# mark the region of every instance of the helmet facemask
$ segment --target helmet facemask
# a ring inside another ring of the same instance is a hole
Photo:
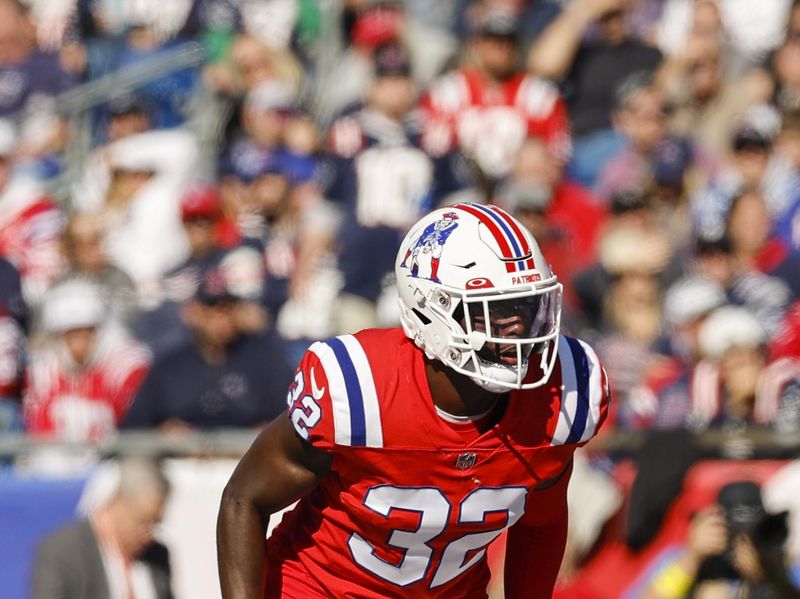
[[[453,370],[470,377],[476,384],[490,391],[498,393],[514,389],[531,389],[544,384],[549,378],[554,366],[559,332],[562,285],[553,278],[543,285],[503,292],[465,291],[443,287],[433,293],[428,307],[434,316],[444,320],[451,335],[446,350],[435,356]],[[530,355],[539,356],[538,363],[533,361],[538,377],[527,377]]]

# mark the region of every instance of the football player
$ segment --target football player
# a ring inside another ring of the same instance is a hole
[[[566,494],[574,450],[592,438],[606,418],[609,399],[607,378],[593,350],[580,340],[560,335],[561,286],[529,232],[503,210],[482,204],[460,204],[431,212],[411,229],[398,252],[396,271],[403,328],[366,330],[313,344],[301,362],[289,392],[287,417],[271,422],[242,459],[223,493],[218,525],[218,551],[222,590],[224,598],[418,597],[485,598],[489,575],[486,547],[507,528],[505,590],[507,598],[551,596],[568,531]],[[413,262],[404,260],[425,234],[443,220],[450,230],[436,256],[422,251]],[[299,503],[264,542],[268,517],[299,499]]]

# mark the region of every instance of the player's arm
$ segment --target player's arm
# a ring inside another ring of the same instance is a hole
[[[286,507],[310,491],[330,469],[332,455],[315,447],[298,437],[289,418],[279,417],[266,427],[240,461],[222,495],[217,525],[218,563],[223,599],[254,599],[263,597],[265,577],[264,563],[266,530],[270,515]]]
[[[552,481],[533,491],[529,494],[526,516],[508,530],[504,577],[505,593],[506,599],[515,599],[531,597],[551,597],[566,545],[568,523],[567,490],[572,468],[571,461],[556,480]]]

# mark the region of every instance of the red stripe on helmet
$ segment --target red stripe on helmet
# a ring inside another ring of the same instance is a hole
[[[498,225],[486,214],[475,208],[466,204],[458,204],[453,207],[462,210],[474,216],[487,227],[495,239],[504,258],[509,259],[513,258],[509,244]],[[514,266],[510,261],[505,263],[507,272],[514,272]]]
[[[531,253],[531,249],[527,241],[526,237],[523,233],[516,220],[509,215],[508,213],[494,205],[488,205],[487,208],[488,208],[505,220],[512,230],[520,243],[521,249],[523,256],[526,256]]]

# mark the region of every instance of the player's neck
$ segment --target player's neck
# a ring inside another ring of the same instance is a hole
[[[434,404],[443,411],[454,416],[473,416],[485,413],[493,407],[499,398],[499,394],[490,392],[478,386],[467,377],[459,374],[444,366],[441,362],[426,359],[425,364],[428,383]]]

